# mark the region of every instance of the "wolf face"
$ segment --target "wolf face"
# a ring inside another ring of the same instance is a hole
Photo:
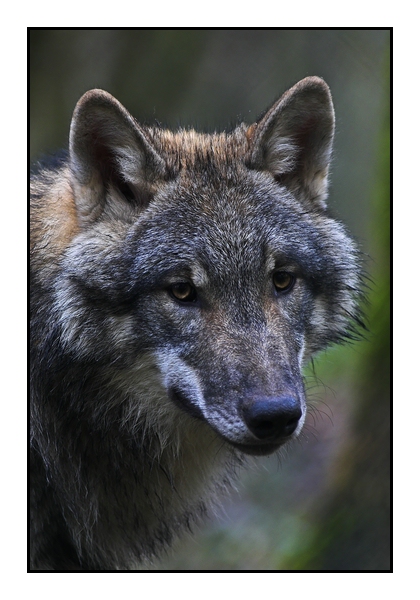
[[[128,348],[134,361],[145,352],[153,357],[168,400],[196,418],[205,420],[221,437],[243,451],[258,454],[269,453],[300,432],[305,416],[305,399],[301,373],[302,362],[320,348],[344,334],[355,305],[352,290],[357,287],[357,269],[353,261],[354,247],[340,225],[325,216],[327,178],[335,118],[328,88],[320,79],[308,78],[288,93],[254,126],[237,128],[232,134],[200,135],[193,132],[171,133],[141,128],[115,99],[100,90],[86,93],[76,108],[71,131],[70,172],[81,231],[65,254],[66,276],[57,292],[57,306],[70,305],[62,321],[64,342],[79,348],[79,355],[88,356],[97,353],[98,331],[113,361],[126,360]],[[89,295],[96,301],[95,322]]]
[[[216,440],[234,452],[258,455],[269,454],[300,433],[307,413],[301,367],[316,351],[350,336],[358,321],[357,296],[361,281],[354,245],[341,224],[328,215],[325,202],[334,128],[334,113],[329,89],[321,79],[311,76],[290,89],[252,126],[239,125],[232,133],[200,134],[193,131],[172,132],[140,126],[111,95],[96,89],[85,94],[76,106],[71,127],[69,155],[56,170],[40,172],[33,185],[33,217],[34,353],[39,379],[46,391],[61,388],[60,411],[66,404],[95,430],[109,431],[114,421],[138,440],[147,431],[160,439],[161,453],[168,444],[179,457],[187,439],[192,448],[200,446],[200,436]],[[34,439],[54,463],[39,426]],[[197,423],[198,438],[191,439],[190,423]],[[47,417],[51,421],[56,408],[51,405]]]

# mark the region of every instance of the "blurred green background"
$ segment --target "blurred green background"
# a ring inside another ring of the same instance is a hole
[[[72,111],[79,97],[87,90],[98,86],[114,94],[139,121],[158,122],[168,127],[189,126],[208,131],[226,128],[241,120],[251,123],[285,90],[306,75],[321,75],[331,87],[336,111],[337,125],[330,193],[330,210],[347,224],[366,256],[364,267],[371,279],[366,310],[369,330],[364,340],[353,345],[335,348],[318,357],[306,373],[310,411],[302,437],[280,457],[255,459],[236,484],[237,489],[226,498],[216,516],[174,546],[167,556],[149,569],[182,570],[390,570],[390,470],[389,211],[390,31],[385,29],[200,30],[36,29],[30,30],[30,154],[32,160],[66,146]]]

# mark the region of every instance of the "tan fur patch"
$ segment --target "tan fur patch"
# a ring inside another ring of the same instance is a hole
[[[35,200],[31,207],[31,232],[30,249],[35,266],[46,274],[52,274],[55,270],[58,257],[61,256],[79,230],[76,209],[73,194],[70,183],[70,175],[67,169],[58,173],[52,185],[48,181],[45,185],[45,190],[42,181],[34,183],[32,192],[35,196],[43,194],[41,202]]]

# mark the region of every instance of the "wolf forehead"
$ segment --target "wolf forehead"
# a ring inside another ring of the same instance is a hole
[[[166,192],[168,197],[160,202],[158,197],[148,208],[129,232],[127,241],[136,244],[141,242],[141,248],[151,248],[160,246],[166,249],[168,257],[176,255],[176,246],[182,247],[184,256],[206,254],[206,248],[211,254],[210,258],[215,258],[220,253],[224,259],[255,255],[260,258],[258,252],[278,255],[279,260],[303,259],[319,235],[315,224],[301,219],[286,205],[281,206],[277,204],[264,211],[252,195],[242,194],[237,188],[231,195],[220,192],[216,193],[207,188],[203,194],[197,186],[196,192],[189,190],[185,195],[180,188]],[[297,243],[296,235],[302,232],[306,234],[306,244]],[[203,218],[203,213],[207,213],[208,219]]]
[[[213,268],[218,258],[226,268],[245,263],[252,267],[267,259],[281,265],[297,263],[304,269],[326,269],[338,253],[331,253],[330,248],[335,238],[342,248],[351,244],[342,225],[325,214],[321,217],[314,211],[310,213],[285,188],[273,182],[270,175],[249,170],[244,166],[234,165],[230,173],[225,177],[226,163],[221,171],[207,161],[204,167],[194,174],[185,168],[176,179],[161,188],[130,230],[127,240],[128,244],[139,245],[139,251],[156,248],[158,260],[176,260],[179,255],[186,258],[207,257]],[[318,259],[314,264],[313,257],[316,253]],[[320,254],[320,247],[325,250]]]
[[[257,244],[271,244],[277,247],[280,237],[287,244],[287,233],[302,227],[305,221],[310,229],[315,225],[314,215],[306,219],[307,210],[286,187],[275,181],[270,173],[256,170],[248,165],[249,148],[246,126],[241,124],[235,131],[228,133],[201,134],[192,129],[175,132],[149,128],[148,133],[153,146],[164,160],[169,176],[158,183],[156,190],[146,208],[139,211],[139,229],[149,230],[152,237],[165,225],[165,241],[172,243],[177,240],[187,243],[184,251],[188,252],[188,244],[197,251],[197,245],[203,245],[207,238],[215,245],[220,245],[222,249],[240,249],[242,253],[247,251],[247,241],[254,252]]]

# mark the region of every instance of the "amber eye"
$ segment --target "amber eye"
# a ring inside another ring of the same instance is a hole
[[[276,271],[273,275],[273,282],[275,287],[277,291],[281,292],[285,292],[290,290],[293,286],[295,282],[295,276],[292,274],[285,271]]]
[[[170,286],[169,291],[172,296],[177,300],[181,302],[192,302],[196,301],[197,295],[196,291],[193,285],[187,282],[180,282],[174,284]]]

